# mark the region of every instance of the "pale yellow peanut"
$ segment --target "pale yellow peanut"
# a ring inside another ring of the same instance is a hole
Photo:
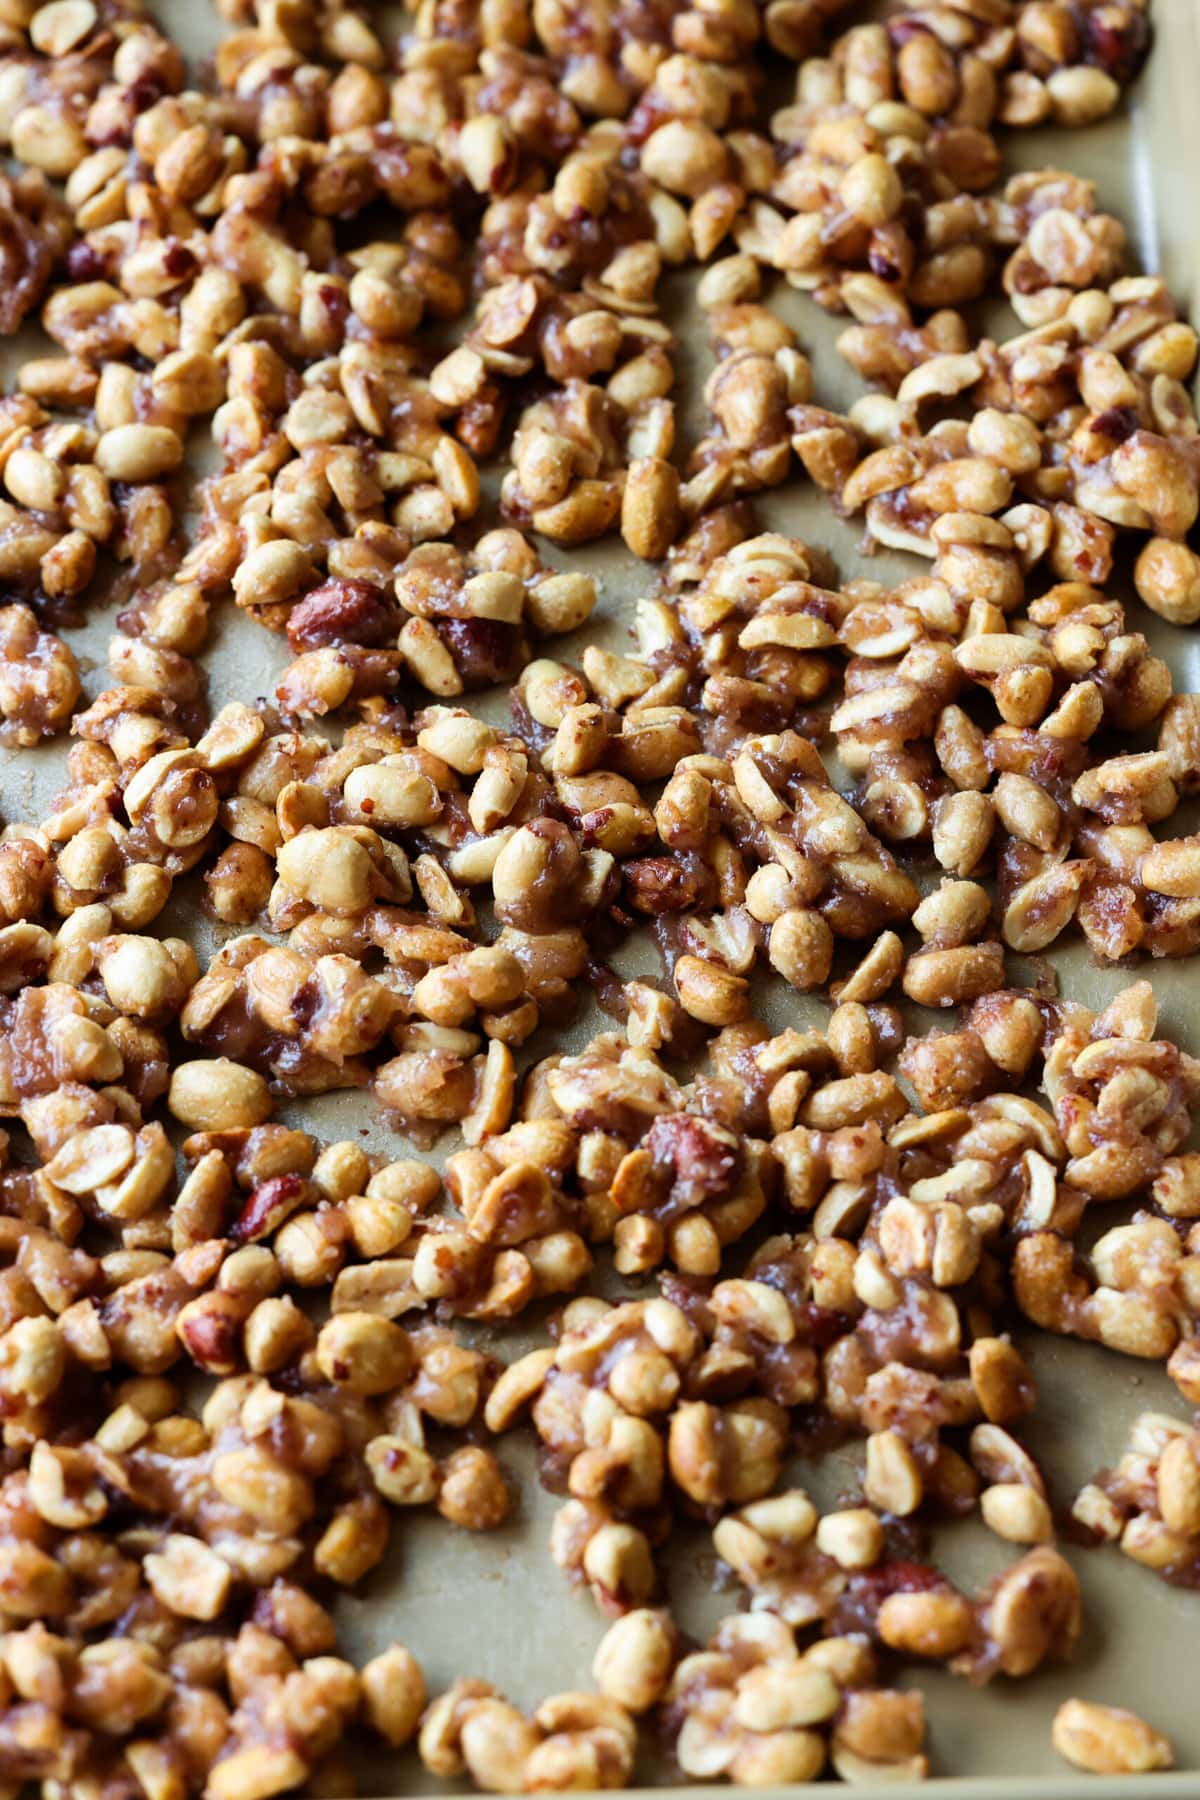
[[[1170,1744],[1165,1736],[1127,1709],[1071,1698],[1058,1709],[1052,1724],[1052,1743],[1061,1756],[1076,1767],[1096,1773],[1136,1775],[1171,1767],[1174,1759]]]

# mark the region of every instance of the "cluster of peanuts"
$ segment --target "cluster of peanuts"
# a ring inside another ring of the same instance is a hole
[[[1145,1412],[1134,1420],[1126,1450],[1114,1469],[1102,1471],[1081,1489],[1072,1506],[1072,1516],[1078,1525],[1101,1541],[1118,1544],[1123,1554],[1169,1581],[1190,1585],[1200,1540],[1200,1508],[1197,1504],[1200,1438],[1188,1423],[1164,1414]]]
[[[830,1764],[840,1777],[849,1782],[924,1776],[928,1765],[923,1750],[925,1725],[921,1695],[880,1687],[873,1651],[860,1635],[830,1635],[799,1653],[793,1631],[783,1619],[764,1612],[735,1613],[719,1623],[705,1648],[685,1655],[668,1616],[651,1608],[631,1611],[607,1631],[595,1657],[594,1674],[602,1693],[638,1714],[654,1708],[684,1774],[703,1780],[725,1775],[741,1786],[812,1781]]]
[[[1188,1406],[1200,1407],[1200,1156],[1183,1148],[1200,1101],[1200,1064],[1160,1035],[1151,986],[1133,981],[1102,1014],[1012,981],[1006,953],[1039,954],[1073,926],[1103,962],[1200,949],[1200,839],[1157,832],[1200,783],[1200,716],[1110,586],[1129,549],[1139,600],[1177,627],[1200,622],[1200,436],[1189,388],[1199,343],[1160,278],[1130,271],[1123,228],[1084,179],[1056,168],[1005,176],[1004,132],[1107,117],[1149,47],[1145,0],[914,0],[841,31],[842,0],[430,0],[397,42],[345,0],[216,0],[228,28],[202,81],[137,0],[0,1],[0,331],[36,314],[49,341],[0,402],[0,745],[73,736],[50,816],[0,833],[0,1501],[0,1771],[7,1786],[161,1800],[355,1792],[354,1755],[414,1748],[426,1772],[503,1793],[627,1786],[653,1742],[685,1777],[747,1785],[922,1778],[929,1768],[921,1693],[889,1684],[898,1661],[936,1662],[976,1684],[1070,1658],[1085,1620],[1049,1477],[1020,1439],[1037,1387],[1011,1328],[1024,1322],[1164,1366]],[[516,1429],[533,1435],[556,1510],[550,1558],[607,1620],[588,1691],[555,1693],[527,1712],[471,1676],[430,1697],[417,1657],[397,1642],[358,1668],[338,1654],[337,1596],[369,1582],[411,1507],[473,1532],[503,1527],[516,1497],[495,1446]],[[1200,1538],[1200,1439],[1188,1422],[1146,1414],[1121,1461],[1077,1496],[1069,1529],[1194,1586]],[[898,586],[841,574],[826,551],[758,528],[751,497],[800,471],[878,543],[930,565]],[[1053,1746],[1079,1768],[1139,1774],[1171,1763],[1167,1740],[1121,1708],[1073,1699],[1055,1717]],[[275,688],[210,711],[202,652],[222,605],[287,641]],[[745,1598],[701,1647],[672,1618],[663,1549],[696,1529]],[[395,1160],[278,1121],[277,1106],[359,1089],[421,1154]],[[649,571],[621,652],[586,639],[604,584],[562,552],[615,532]],[[839,413],[770,294],[779,278],[846,320],[838,351],[870,389]],[[976,1513],[1013,1558],[979,1593],[963,1593],[926,1558],[926,1524]],[[677,418],[673,295],[690,267],[714,355],[695,441]],[[862,1443],[857,1486],[823,1514],[789,1475],[791,1451],[830,1432]],[[829,1000],[825,1025],[771,1030],[757,1016],[763,976]],[[99,693],[69,643],[89,604],[119,601]],[[658,944],[663,975],[620,981],[604,958],[638,926]],[[553,1047],[591,989],[614,1023],[570,1056]],[[174,934],[198,895],[218,940],[209,958]],[[217,467],[187,495],[188,434],[210,429]],[[1006,298],[1018,333],[980,338],[969,306]],[[767,115],[763,67],[792,64],[794,98]],[[949,1030],[908,1035],[907,1003],[955,1013]],[[527,1313],[549,1337],[514,1356],[504,1328]]]

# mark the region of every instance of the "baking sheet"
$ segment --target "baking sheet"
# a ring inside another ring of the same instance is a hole
[[[1050,1720],[1061,1701],[1072,1694],[1131,1707],[1171,1734],[1181,1773],[1104,1783],[1105,1794],[1199,1794],[1200,1708],[1192,1699],[1200,1634],[1200,1597],[1170,1589],[1114,1552],[1065,1547],[1084,1583],[1085,1630],[1074,1664],[1019,1683],[999,1680],[982,1693],[936,1669],[912,1669],[903,1679],[926,1693],[934,1783],[917,1788],[888,1783],[861,1793],[935,1795],[938,1800],[1063,1800],[1095,1790],[1092,1778],[1066,1771],[1050,1747]],[[537,1485],[529,1440],[516,1433],[501,1441],[500,1453],[520,1495],[513,1519],[496,1534],[470,1535],[429,1514],[397,1515],[389,1560],[369,1580],[369,1596],[344,1598],[339,1609],[345,1652],[359,1661],[399,1638],[419,1656],[433,1693],[458,1674],[484,1676],[523,1706],[569,1686],[589,1686],[591,1657],[606,1625],[588,1596],[571,1592],[547,1555],[549,1524],[560,1502]],[[1166,275],[1182,306],[1200,322],[1200,238],[1195,187],[1200,177],[1200,0],[1155,0],[1156,47],[1124,115],[1088,133],[1036,131],[1004,140],[1010,167],[1064,166],[1098,181],[1102,205],[1124,218],[1140,263]],[[1182,1401],[1158,1369],[1098,1349],[1030,1333],[1029,1346],[1042,1397],[1024,1435],[1047,1469],[1056,1505],[1066,1505],[1083,1479],[1121,1453],[1132,1417],[1149,1406],[1182,1413]],[[861,526],[840,521],[809,485],[795,482],[761,499],[762,522],[831,549],[842,572],[898,581],[914,572],[914,560],[888,553],[864,562],[857,550]],[[217,614],[207,657],[212,705],[269,694],[288,658],[287,647],[228,606]],[[613,540],[570,553],[543,545],[547,561],[590,569],[601,579],[601,607],[577,642],[559,639],[553,653],[571,661],[588,637],[622,649],[632,600],[649,587],[653,574]],[[664,1558],[670,1600],[683,1628],[699,1638],[739,1601],[737,1588],[716,1591],[708,1532],[679,1529]],[[832,349],[840,325],[783,284],[770,296],[814,360],[818,401],[844,408],[862,387]],[[62,780],[65,746],[61,741],[34,752],[0,753],[0,819],[37,821]],[[336,1093],[282,1109],[279,1116],[326,1137],[353,1136],[394,1156],[413,1151],[381,1125],[368,1096]],[[1200,1055],[1200,971],[1193,962],[1145,966],[1161,1001],[1163,1029]],[[939,1532],[936,1558],[970,1592],[1015,1555],[975,1521]],[[696,404],[709,363],[704,331],[691,304],[692,276],[671,276],[668,309],[681,331],[678,390],[692,395],[691,427],[702,423]],[[1099,969],[1077,942],[1050,955],[1064,994],[1098,1008],[1131,979],[1129,972]],[[1134,603],[1130,610],[1172,669],[1177,690],[1200,688],[1200,634],[1174,631]],[[210,52],[219,34],[215,13],[203,4],[156,0],[158,21],[195,58]],[[787,1473],[825,1503],[854,1485],[861,1452],[852,1444],[815,1466],[798,1459]],[[364,1794],[411,1794],[436,1788],[411,1755],[376,1758],[359,1773]],[[113,607],[68,636],[83,664],[88,698],[107,687],[106,647],[113,628]],[[764,980],[761,1004],[771,1024],[821,1022],[823,1006]],[[204,956],[213,934],[183,885],[156,928],[188,935]],[[488,1341],[508,1360],[538,1340],[537,1326],[523,1322]],[[3,375],[37,349],[35,332],[0,348]],[[612,1023],[593,1012],[576,1021],[567,1048]],[[625,973],[654,964],[646,945],[629,945],[619,959]],[[498,720],[507,716],[503,695],[482,700],[479,710]],[[670,1777],[648,1757],[638,1776],[649,1785]],[[208,462],[200,426],[193,467]],[[440,1161],[456,1144],[448,1137],[430,1157]]]

